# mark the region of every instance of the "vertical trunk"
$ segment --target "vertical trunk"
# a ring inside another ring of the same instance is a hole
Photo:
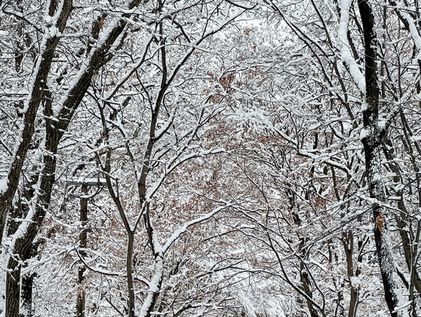
[[[79,237],[79,242],[80,256],[85,258],[86,254],[87,240],[88,202],[87,193],[88,195],[88,186],[84,183],[81,188],[80,209],[80,221],[82,228]],[[78,268],[78,289],[77,293],[76,316],[79,317],[85,317],[85,298],[86,296],[84,284],[84,274],[86,269],[83,263],[81,263]]]
[[[133,263],[134,241],[134,233],[130,231],[131,232],[127,232],[128,239],[127,246],[126,270],[127,277],[128,299],[127,306],[128,304],[128,317],[135,317],[135,298],[134,294],[133,275]]]
[[[19,317],[20,283],[20,277],[21,265],[33,255],[34,241],[37,233],[42,222],[51,199],[52,188],[55,180],[56,158],[52,153],[57,153],[58,138],[54,130],[47,129],[47,137],[45,149],[51,154],[44,156],[44,166],[41,172],[40,180],[39,202],[36,206],[28,210],[25,221],[20,224],[18,229],[12,237],[13,242],[11,246],[12,250],[8,263],[8,273],[6,277],[6,316],[11,317]]]
[[[34,316],[34,309],[32,305],[33,282],[37,273],[29,272],[21,277],[21,305],[22,311],[20,315],[22,317],[30,317]],[[30,258],[36,256],[38,249],[39,245],[43,243],[43,240],[40,240],[32,244],[29,250],[29,255],[25,256],[25,258]]]
[[[303,267],[302,263],[300,266],[300,277],[302,285],[303,290],[311,299],[312,297],[311,283],[308,274]],[[319,316],[316,309],[315,309],[313,304],[311,300],[307,300],[307,306],[311,317],[319,317]]]
[[[76,316],[79,317],[84,317],[85,315],[85,289],[82,287],[80,285],[77,291],[77,295],[76,312]]]
[[[29,274],[25,274],[22,278],[21,284],[21,294],[22,308],[22,312],[21,316],[24,317],[33,317],[34,315],[34,311],[32,305],[33,282],[36,275],[35,273],[34,273],[27,273]]]
[[[8,262],[7,272],[6,279],[6,291],[5,312],[5,316],[10,317],[19,317],[20,295],[20,277],[21,267],[16,259],[12,255]]]
[[[32,305],[32,300],[33,282],[36,275],[35,273],[30,273],[26,274],[21,277],[21,273],[22,263],[13,257],[10,257],[8,263],[8,270],[6,278],[6,299],[5,308],[6,316],[11,317],[30,317],[34,316],[34,313]],[[36,247],[32,247],[29,251],[36,253]]]
[[[24,260],[34,256],[37,252],[38,247],[41,242],[38,242],[34,244],[26,244],[19,240],[19,244],[16,244],[19,250],[24,250],[26,253],[11,255],[8,262],[8,272],[6,276],[6,301],[5,308],[6,316],[11,317],[29,317],[33,316],[32,298],[33,282],[36,275],[35,273],[27,273],[21,277],[21,270],[25,263]],[[19,311],[22,306],[22,312]]]
[[[25,225],[26,232],[22,234],[19,230],[15,233],[16,237],[13,247],[13,254],[9,257],[8,266],[8,270],[10,270],[7,275],[6,280],[6,316],[11,317],[19,317],[20,277],[21,266],[25,261],[31,257],[31,250],[33,247],[33,242],[41,222],[45,214],[44,206],[38,206],[35,211],[35,215],[31,218],[38,221]],[[54,181],[55,157],[47,156],[51,162],[48,164],[50,168],[46,168],[52,173],[47,173],[46,182],[44,188],[48,189],[48,191],[42,195],[50,195]]]
[[[300,242],[299,246],[302,259],[301,258],[300,269],[300,279],[302,284],[302,288],[305,293],[309,298],[308,300],[307,298],[307,306],[311,317],[319,317],[319,315],[313,304],[313,302],[309,299],[313,299],[313,294],[312,290],[311,283],[309,276],[303,261],[306,257],[305,251],[304,248],[306,239],[304,238],[300,238]]]
[[[51,66],[54,53],[60,39],[55,35],[45,35],[43,44],[44,48],[36,63],[37,70],[34,76],[34,83],[25,105],[26,109],[23,119],[23,128],[21,137],[21,141],[18,147],[7,176],[7,188],[4,192],[0,192],[0,245],[1,243],[8,211],[10,207],[18,186],[20,176],[26,155],[31,144],[32,137],[35,131],[35,121],[40,104],[45,98],[48,89],[46,85],[48,76]],[[11,247],[12,251],[8,261],[8,272],[6,276],[6,294],[5,306],[6,316],[13,317],[19,317],[20,301],[20,275],[22,262],[30,256],[33,239],[29,241],[23,241],[21,234]],[[64,0],[56,25],[59,31],[63,31],[72,8],[71,0]],[[53,16],[57,6],[56,0],[51,0],[49,6],[49,15]],[[32,285],[24,284],[28,286],[25,290],[26,302],[28,304],[28,296],[32,294]],[[27,228],[32,226],[25,223],[22,226]],[[24,283],[29,283],[32,279],[26,279]]]
[[[19,296],[21,295],[23,312],[20,316],[28,317],[32,317],[32,285],[35,274],[29,273],[23,276],[21,281],[21,268],[25,263],[21,260],[36,254],[39,243],[36,243],[29,248],[24,256],[18,253],[12,254],[8,261],[8,272],[6,275],[6,316],[18,316],[20,308]],[[20,198],[13,209],[10,213],[11,217],[9,222],[7,231],[8,235],[14,235],[18,229],[20,223],[15,219],[20,219],[26,216],[30,209],[24,201],[28,201],[33,198],[34,192],[32,186],[36,183],[38,176],[34,175],[30,182],[25,185],[22,193],[23,199]]]
[[[343,242],[346,259],[347,267],[347,273],[349,280],[351,290],[350,291],[350,300],[348,312],[348,317],[357,317],[357,310],[359,294],[359,286],[355,284],[353,278],[357,276],[357,275],[354,271],[353,253],[354,247],[354,240],[353,231],[349,230],[343,233],[342,242]]]
[[[366,102],[366,108],[363,113],[363,120],[365,135],[362,141],[364,147],[366,176],[370,197],[380,202],[384,200],[384,189],[382,185],[380,173],[381,141],[384,135],[385,131],[380,128],[378,123],[379,111],[379,91],[377,73],[376,42],[376,37],[374,31],[374,18],[371,6],[367,0],[359,0],[358,4],[362,22],[364,34],[365,64]],[[371,205],[374,227],[374,234],[378,258],[383,284],[386,302],[392,317],[409,316],[405,308],[400,308],[402,304],[399,286],[400,282],[394,260],[384,211],[379,203],[376,202]]]

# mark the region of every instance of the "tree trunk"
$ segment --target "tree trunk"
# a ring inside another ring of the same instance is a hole
[[[353,277],[356,277],[358,272],[354,272],[354,263],[353,258],[354,244],[354,240],[353,231],[349,230],[343,233],[342,240],[344,247],[345,254],[347,266],[347,274],[349,279],[350,289],[350,300],[348,312],[348,317],[357,317],[357,312],[359,293],[359,286],[354,284]]]
[[[7,270],[8,270],[6,277],[6,291],[5,312],[5,316],[10,317],[19,317],[20,295],[20,275],[21,267],[16,259],[12,255],[9,259],[8,264]]]
[[[82,228],[79,237],[79,246],[80,250],[79,253],[82,258],[86,257],[87,238],[87,234],[88,208],[88,198],[86,197],[88,193],[88,187],[85,183],[81,187],[80,210],[80,220]],[[77,293],[76,316],[79,317],[85,317],[85,307],[86,299],[85,301],[86,294],[84,284],[84,275],[86,268],[84,264],[80,262],[78,269],[78,289]]]
[[[133,263],[134,241],[134,233],[132,232],[127,232],[128,241],[127,243],[127,247],[126,270],[127,277],[128,297],[128,302],[127,300],[128,308],[128,316],[131,317],[135,317],[135,298],[134,294],[133,275]]]
[[[29,273],[22,276],[21,287],[22,312],[21,316],[26,317],[33,317],[34,315],[34,310],[32,304],[33,282],[36,275],[35,273]]]
[[[308,297],[307,302],[307,306],[311,317],[319,317],[319,315],[311,300],[309,300],[313,298],[312,286],[311,283],[307,269],[304,264],[304,259],[306,259],[305,248],[304,250],[306,239],[304,238],[300,238],[299,249],[301,259],[300,264],[300,279],[302,284],[302,288],[304,292]]]
[[[44,48],[35,65],[36,71],[30,93],[25,104],[26,110],[23,117],[23,129],[21,133],[20,141],[8,172],[7,179],[7,188],[3,191],[0,190],[0,245],[2,242],[2,236],[4,231],[7,214],[11,207],[12,201],[17,190],[22,169],[35,129],[35,121],[39,106],[45,97],[45,93],[48,89],[46,84],[48,75],[50,71],[52,60],[54,56],[56,48],[59,42],[59,37],[55,35],[45,35],[43,42]],[[61,32],[63,31],[72,8],[72,0],[64,0],[63,6],[56,24],[57,29]],[[55,12],[56,0],[50,0],[49,15],[53,16]]]
[[[379,93],[377,67],[376,46],[377,42],[374,29],[375,24],[372,9],[367,0],[359,0],[358,4],[362,22],[364,34],[365,64],[366,102],[366,108],[363,113],[363,123],[365,135],[362,141],[364,149],[365,159],[365,169],[370,198],[372,198],[376,201],[371,205],[374,227],[374,234],[378,258],[383,284],[386,302],[392,317],[404,316],[409,316],[405,308],[400,308],[402,304],[399,286],[400,283],[393,255],[391,248],[391,244],[384,210],[378,202],[384,201],[384,190],[381,180],[381,175],[380,171],[381,165],[380,161],[382,152],[381,141],[385,133],[384,128],[379,128]]]

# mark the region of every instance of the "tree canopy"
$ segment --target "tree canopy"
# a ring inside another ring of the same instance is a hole
[[[408,317],[421,315],[420,239],[421,225],[421,14],[419,1],[327,0],[87,0],[0,0],[0,252],[1,317],[57,316],[119,316],[140,317],[167,316],[286,317],[377,316]]]

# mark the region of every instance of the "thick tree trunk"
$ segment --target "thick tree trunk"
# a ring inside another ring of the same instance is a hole
[[[44,168],[41,174],[42,175],[41,182],[40,201],[44,203],[35,207],[34,214],[28,216],[31,216],[32,222],[23,222],[13,236],[14,237],[13,248],[13,253],[10,255],[8,263],[8,268],[12,272],[8,272],[6,280],[6,316],[11,317],[19,317],[20,281],[20,274],[21,266],[26,260],[30,258],[34,240],[45,214],[45,209],[49,204],[50,201],[52,188],[55,180],[55,174],[56,160],[54,155],[46,155],[44,158]],[[46,147],[47,151],[52,148]],[[53,150],[57,150],[56,146]]]
[[[26,317],[33,317],[34,315],[34,309],[32,303],[33,285],[34,279],[37,275],[34,273],[29,273],[22,276],[21,287],[21,296],[22,308],[22,312],[21,316]]]
[[[6,281],[6,293],[5,312],[5,316],[12,317],[19,317],[20,295],[20,273],[21,267],[14,257],[10,257],[8,264],[7,270]]]

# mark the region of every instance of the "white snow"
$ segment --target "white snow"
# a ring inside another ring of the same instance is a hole
[[[187,222],[183,224],[175,231],[173,233],[169,239],[167,240],[162,249],[163,253],[165,253],[170,247],[181,235],[187,231],[187,229],[193,225],[197,224],[209,219],[210,218],[228,207],[232,205],[231,204],[227,204],[225,205],[217,208],[211,212],[208,213],[202,216]]]
[[[144,317],[148,315],[151,308],[151,307],[155,293],[159,292],[160,286],[163,276],[163,272],[164,268],[163,265],[162,258],[158,256],[156,260],[155,267],[155,273],[151,280],[149,284],[150,285],[149,289],[148,294],[143,303],[139,313],[139,317]]]
[[[362,128],[364,129],[361,129],[359,139],[362,140],[365,138],[369,137],[371,134],[371,133],[370,129],[366,128]]]
[[[91,61],[96,51],[100,47],[105,43],[115,27],[116,27],[121,23],[120,20],[116,20],[108,26],[106,30],[102,34],[97,42],[99,43],[93,52],[89,56],[89,57],[83,66],[75,76],[70,84],[66,94],[65,93],[59,102],[53,106],[53,113],[58,116],[66,100],[68,99],[69,95],[74,89],[81,79],[86,73],[90,67]]]
[[[360,278],[356,276],[352,276],[351,278],[350,276],[350,283],[352,286],[353,287],[357,289],[360,287],[361,283],[361,282]]]
[[[406,21],[408,24],[410,34],[416,48],[418,52],[417,57],[418,60],[421,60],[421,37],[417,27],[413,18],[406,11],[402,10],[403,11],[400,11],[402,16]]]
[[[0,178],[0,195],[2,195],[7,189],[8,185],[8,181],[7,177],[2,177],[4,178]]]
[[[348,69],[355,83],[359,89],[364,95],[366,91],[365,77],[362,73],[358,65],[353,57],[348,39],[348,28],[350,16],[350,13],[349,13],[352,2],[351,0],[341,0],[341,15],[338,33],[339,41],[341,45],[341,50],[340,48],[342,62],[344,62]]]

